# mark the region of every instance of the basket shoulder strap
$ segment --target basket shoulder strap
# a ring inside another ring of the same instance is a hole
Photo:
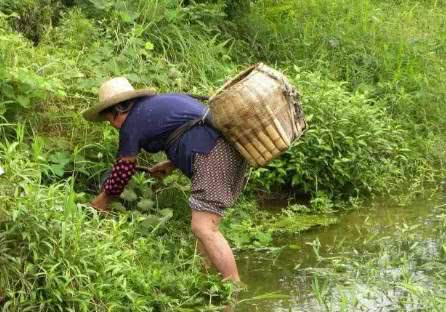
[[[208,107],[203,115],[203,116],[190,120],[186,122],[174,130],[168,137],[166,142],[167,144],[167,148],[171,146],[177,142],[181,137],[181,136],[195,126],[199,124],[205,124],[211,126],[212,126],[212,118]]]
[[[196,118],[186,122],[177,128],[168,136],[167,141],[167,147],[169,147],[179,140],[182,135],[193,127],[197,124],[202,120],[201,116],[200,118]]]
[[[209,96],[197,95],[190,94],[188,93],[184,93],[187,95],[198,100],[203,101],[207,101],[211,98]]]

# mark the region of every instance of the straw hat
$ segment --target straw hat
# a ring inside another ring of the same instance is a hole
[[[105,120],[103,116],[100,113],[104,110],[117,104],[121,102],[140,97],[153,95],[156,93],[152,90],[148,89],[139,89],[135,90],[130,83],[125,77],[118,77],[107,81],[102,84],[99,90],[99,103],[96,105],[83,111],[82,114],[86,120],[96,122]]]

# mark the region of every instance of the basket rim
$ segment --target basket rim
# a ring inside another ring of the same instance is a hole
[[[230,87],[239,82],[243,81],[248,78],[249,74],[254,71],[254,70],[265,66],[265,64],[260,62],[252,65],[240,72],[235,76],[229,80],[212,95],[209,100],[209,103],[211,103],[213,99],[220,96],[230,89]]]

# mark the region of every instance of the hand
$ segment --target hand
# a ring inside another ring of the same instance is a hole
[[[109,211],[109,207],[110,197],[104,192],[102,192],[92,200],[90,204],[94,208],[99,212],[104,213]]]
[[[162,179],[166,176],[170,174],[175,168],[174,164],[169,160],[168,161],[164,161],[157,164],[148,169],[150,170],[149,171],[152,176],[158,179]]]

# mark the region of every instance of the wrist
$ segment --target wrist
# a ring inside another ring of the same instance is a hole
[[[102,191],[99,195],[99,197],[103,200],[108,202],[109,200],[110,202],[111,196],[104,191]]]

